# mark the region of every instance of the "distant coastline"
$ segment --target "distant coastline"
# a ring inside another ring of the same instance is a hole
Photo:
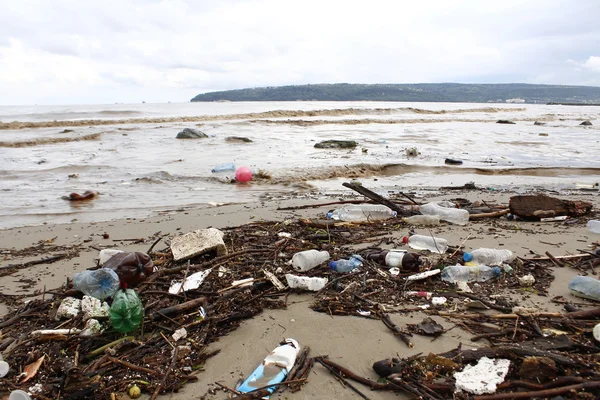
[[[213,92],[200,94],[190,100],[193,102],[262,101],[387,101],[410,102],[443,102],[533,104],[596,105],[600,104],[600,87],[582,86],[548,85],[514,83],[506,84],[470,84],[448,83],[406,84],[357,84],[337,83],[251,88]]]

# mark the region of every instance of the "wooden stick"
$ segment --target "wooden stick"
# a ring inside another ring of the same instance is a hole
[[[369,400],[369,398],[361,392],[355,387],[344,379],[342,375],[333,368],[325,363],[324,363],[322,359],[316,358],[315,360],[320,363],[327,369],[343,383],[346,385],[364,399]]]
[[[404,209],[387,199],[368,189],[360,185],[344,182],[342,185],[355,191],[371,199],[377,203],[384,205],[395,211],[400,215],[405,214]]]
[[[574,259],[578,258],[591,257],[591,255],[587,254],[579,254],[575,255],[557,256],[553,257],[558,260],[565,260]],[[530,258],[528,259],[519,257],[521,260],[526,261],[547,261],[552,260],[548,257]]]
[[[149,317],[150,319],[155,320],[160,319],[166,316],[170,316],[175,314],[205,305],[208,300],[204,297],[199,297],[201,298],[194,299],[184,303],[162,309],[156,312],[151,313]]]
[[[389,390],[394,389],[388,384],[382,384],[360,376],[354,373],[346,368],[339,365],[333,362],[325,357],[317,357],[319,362],[323,364],[324,363],[337,370],[349,378],[353,380],[369,387],[375,390]]]
[[[567,393],[572,391],[576,392],[580,390],[584,390],[596,388],[600,388],[600,381],[594,381],[557,388],[537,391],[525,392],[516,392],[504,393],[489,395],[475,396],[473,400],[500,400],[530,398],[548,398]]]
[[[112,362],[126,367],[132,370],[145,373],[151,375],[161,375],[157,371],[142,367],[133,364],[110,356],[108,356],[107,359]]]
[[[89,353],[88,353],[87,357],[93,357],[102,353],[108,348],[109,348],[123,341],[128,340],[132,340],[136,339],[132,336],[126,336],[109,343]]]
[[[26,262],[19,264],[11,264],[1,267],[0,266],[0,270],[5,270],[13,268],[19,269],[28,267],[41,264],[53,263],[54,262],[65,258],[69,256],[69,253],[64,253],[58,255],[39,259]],[[72,254],[75,255],[75,253]]]
[[[487,218],[491,218],[498,217],[509,214],[510,213],[510,209],[504,209],[504,210],[493,212],[486,213],[472,214],[469,215],[469,220]]]
[[[163,378],[152,395],[151,400],[156,400],[157,396],[158,396],[160,391],[164,385],[168,377],[168,376],[173,369],[176,363],[177,359],[177,355],[178,351],[176,346],[173,350],[173,354],[171,362]]]
[[[551,252],[547,251],[545,253],[553,263],[557,266],[564,269],[565,265],[564,263],[560,261],[551,254],[549,253]]]

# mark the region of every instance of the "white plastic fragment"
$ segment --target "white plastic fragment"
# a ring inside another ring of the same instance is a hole
[[[420,280],[425,279],[429,277],[434,276],[441,273],[441,269],[434,269],[432,270],[431,270],[416,274],[410,276],[406,278],[406,280],[411,281]]]
[[[191,275],[186,278],[185,282],[173,281],[171,282],[171,286],[169,289],[169,294],[177,294],[183,291],[193,290],[199,288],[205,279],[210,273],[213,269],[206,269],[208,270],[198,272]]]
[[[108,304],[96,298],[90,296],[84,295],[81,304],[81,308],[84,314],[83,319],[84,321],[88,320],[92,318],[99,318],[108,317],[110,308]]]
[[[393,277],[398,276],[400,273],[400,269],[396,267],[392,267],[394,268],[390,268],[388,272]]]
[[[99,334],[103,332],[103,330],[102,326],[98,320],[91,318],[92,319],[88,319],[86,323],[85,328],[81,331],[80,336],[93,336],[97,334]]]
[[[468,293],[472,293],[472,291],[467,282],[463,281],[459,281],[455,283],[457,288],[458,289],[463,292]]]
[[[247,278],[245,279],[237,280],[232,282],[231,286],[234,287],[240,288],[243,287],[247,287],[252,285],[254,281],[254,278]]]
[[[468,365],[461,371],[455,373],[454,377],[456,381],[456,391],[465,391],[474,394],[495,393],[498,385],[504,381],[510,366],[510,360],[504,359],[490,359],[486,357],[482,357],[475,366]]]
[[[55,318],[57,320],[64,318],[71,318],[76,316],[79,314],[81,307],[81,300],[71,297],[65,297],[62,301],[57,310]]]
[[[208,228],[194,231],[175,237],[171,240],[171,249],[175,261],[185,260],[210,251],[216,250],[218,256],[226,254],[226,248],[223,239],[224,233],[216,228]]]
[[[185,339],[187,336],[187,330],[184,328],[180,328],[173,333],[172,337],[175,342],[179,341],[181,339]]]
[[[285,275],[287,283],[290,288],[294,288],[307,290],[312,291],[319,291],[327,284],[328,280],[327,278],[310,277],[291,275],[293,274],[287,274]]]
[[[358,310],[357,311],[357,312],[359,315],[367,317],[371,315],[371,312],[369,311],[365,311],[360,309]]]
[[[54,329],[40,330],[36,330],[31,332],[30,335],[34,337],[44,336],[59,335],[68,335],[77,334],[81,332],[81,330],[76,328],[73,328],[69,329]]]
[[[107,261],[115,255],[119,253],[123,252],[123,250],[113,249],[102,249],[99,254],[99,262],[100,266],[104,265]]]
[[[445,297],[434,297],[430,299],[432,304],[437,306],[438,305],[442,305],[446,303],[447,302],[447,298]]]
[[[535,282],[535,279],[533,275],[529,274],[523,276],[518,278],[518,280],[521,286],[528,287],[532,286]]]
[[[287,238],[291,238],[291,233],[285,232],[279,232],[278,235],[278,237]]]

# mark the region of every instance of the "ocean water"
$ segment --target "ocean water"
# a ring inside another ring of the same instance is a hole
[[[479,186],[495,188],[533,186],[569,188],[600,183],[600,107],[499,104],[344,102],[226,102],[216,103],[82,105],[68,106],[0,106],[0,229],[25,225],[104,220],[126,217],[143,217],[159,211],[208,206],[215,203],[248,202],[287,196],[345,192],[341,182],[358,179],[367,187],[381,192],[464,184],[472,180]],[[213,174],[211,168],[226,161],[252,168],[260,177],[247,184],[232,183],[233,172]],[[354,150],[315,149],[314,144],[327,139],[356,140],[360,145]],[[81,193],[87,190],[99,191],[99,197],[89,202],[70,202],[61,198],[73,192]],[[185,127],[197,128],[210,136],[206,139],[180,140],[174,138]],[[232,143],[225,139],[231,136],[248,137],[253,143]],[[446,157],[464,160],[461,166],[444,165]],[[419,150],[416,157],[406,155],[410,147]],[[516,124],[496,124],[499,119],[509,119]],[[585,127],[578,124],[589,119],[594,125]],[[535,126],[534,121],[545,122],[544,126]]]

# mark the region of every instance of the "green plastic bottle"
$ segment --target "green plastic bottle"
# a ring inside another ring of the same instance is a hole
[[[113,327],[116,331],[124,333],[132,332],[138,328],[142,321],[144,312],[142,303],[133,289],[123,289],[125,290],[120,290],[114,295],[114,299],[109,312],[110,320]]]

